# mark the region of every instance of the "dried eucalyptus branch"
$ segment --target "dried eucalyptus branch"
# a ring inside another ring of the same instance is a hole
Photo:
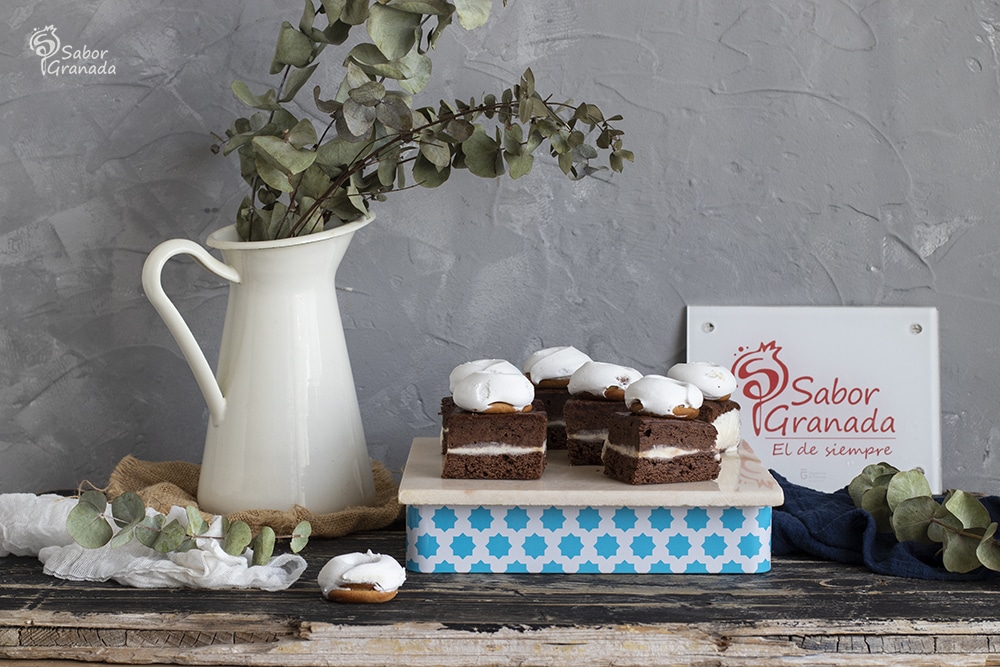
[[[91,490],[81,493],[78,504],[67,515],[66,530],[77,543],[86,548],[98,548],[110,543],[112,547],[123,546],[134,539],[160,553],[183,552],[198,548],[198,539],[220,539],[224,551],[231,555],[241,555],[249,546],[253,551],[252,565],[265,565],[270,561],[278,537],[270,527],[264,527],[254,536],[249,525],[242,521],[231,522],[222,516],[220,536],[207,535],[211,524],[205,521],[200,511],[191,505],[185,508],[187,519],[186,525],[157,512],[148,515],[144,501],[134,492],[126,492],[116,497],[111,503],[111,518],[107,516],[108,499],[102,491]],[[290,540],[290,549],[296,554],[306,546],[311,530],[309,522],[303,521],[296,526],[291,535],[283,537]]]
[[[959,490],[951,490],[939,500],[934,497],[923,472],[917,469],[902,472],[890,464],[879,463],[867,466],[847,487],[855,505],[869,512],[875,518],[877,531],[891,533],[900,541],[911,541],[924,544],[941,544],[941,558],[946,571],[963,573],[982,566],[1000,572],[1000,543],[995,538],[998,524],[992,520],[988,510],[975,495]]]
[[[237,212],[237,228],[243,240],[267,240],[311,233],[368,214],[370,202],[413,184],[433,189],[448,180],[453,169],[467,169],[476,176],[492,178],[507,174],[516,179],[531,172],[535,150],[544,143],[566,176],[579,179],[600,168],[590,163],[604,151],[610,168],[618,173],[635,155],[621,146],[624,132],[614,125],[622,116],[606,117],[594,103],[553,102],[536,91],[533,72],[526,70],[517,85],[482,98],[413,109],[412,96],[424,88],[432,75],[429,51],[455,17],[465,30],[481,26],[489,16],[492,0],[344,0],[306,0],[298,27],[282,22],[270,74],[282,74],[279,86],[256,95],[240,80],[231,84],[235,97],[258,112],[236,119],[220,141],[223,154],[238,153],[242,176],[251,189]],[[370,41],[353,45],[342,62],[346,73],[333,99],[322,100],[320,86],[313,87],[316,110],[329,118],[319,135],[311,119],[298,117],[288,108],[320,64],[316,60],[328,46],[344,44],[353,28],[364,24]],[[325,14],[326,24],[321,30],[316,20]],[[433,17],[437,21],[433,29],[425,30]],[[393,81],[398,89],[386,88]]]

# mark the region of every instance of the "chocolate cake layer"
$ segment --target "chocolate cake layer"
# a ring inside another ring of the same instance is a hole
[[[555,387],[541,387],[535,386],[535,398],[541,401],[548,416],[547,449],[566,449],[566,433],[564,417],[564,406],[571,396],[565,386]]]
[[[610,443],[639,452],[645,452],[657,446],[668,445],[679,449],[696,451],[702,450],[714,453],[717,431],[713,425],[701,421],[648,416],[624,412],[618,412],[610,418],[608,439]]]
[[[530,412],[488,414],[468,412],[456,406],[449,398],[442,400],[442,445],[444,456],[442,478],[495,479],[536,479],[541,476],[545,463],[547,416],[541,401],[535,400]]]
[[[571,465],[601,465],[602,461],[601,456],[605,439],[607,438],[609,420],[614,413],[627,411],[623,401],[588,399],[574,397],[567,401],[564,407],[568,456]]]
[[[700,421],[649,416],[620,412],[610,418],[607,444],[603,452],[604,474],[632,485],[703,481],[715,479],[721,470],[721,457],[716,448],[717,431],[713,425]]]
[[[543,473],[546,461],[544,452],[534,452],[516,455],[478,455],[449,453],[445,455],[442,477],[449,479],[500,479],[523,480],[538,479]]]
[[[721,469],[721,463],[715,452],[701,452],[665,459],[642,458],[621,453],[608,448],[604,454],[604,474],[615,479],[634,485],[706,481],[716,479]]]

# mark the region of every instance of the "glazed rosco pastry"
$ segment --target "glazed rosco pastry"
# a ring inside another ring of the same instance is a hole
[[[392,557],[384,554],[375,554],[370,550],[365,553],[356,552],[339,555],[327,562],[318,575],[318,582],[324,597],[332,601],[354,603],[380,603],[393,599],[405,580],[405,572],[401,565]]]
[[[603,452],[604,473],[610,477],[633,485],[705,481],[717,478],[721,468],[721,456],[716,447],[717,430],[711,424],[695,419],[703,402],[702,392],[695,386],[658,375],[647,375],[628,386],[625,392],[625,403],[630,411],[616,413],[610,420]]]
[[[563,412],[565,403],[570,397],[567,387],[571,376],[581,365],[591,360],[589,356],[572,346],[545,347],[533,353],[522,363],[522,370],[535,386],[535,397],[541,401],[548,416],[547,441],[549,449],[566,449],[566,432]]]
[[[520,370],[506,362],[488,364],[468,362],[454,369],[450,377],[455,378],[450,399],[442,401],[442,452],[444,456],[441,477],[459,479],[538,479],[545,468],[547,416],[540,402],[534,399],[535,387]]]
[[[609,420],[614,413],[626,410],[624,399],[625,388],[642,377],[638,370],[629,367],[603,362],[590,361],[585,363],[572,374],[567,388],[571,397],[566,403],[563,410],[566,431],[568,458],[571,465],[601,465],[604,443],[607,437]]]
[[[705,400],[697,418],[716,427],[718,434],[716,446],[721,452],[735,449],[742,442],[740,405],[731,398],[737,387],[737,380],[731,371],[720,365],[708,362],[695,362],[675,365],[668,371],[667,376],[675,379],[692,383],[702,391]]]

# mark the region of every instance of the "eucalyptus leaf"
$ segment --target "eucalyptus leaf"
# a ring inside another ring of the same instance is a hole
[[[307,545],[311,532],[311,524],[307,521],[301,521],[293,530],[290,546],[293,553],[298,553]]]
[[[151,547],[159,553],[168,553],[174,551],[183,543],[187,536],[185,527],[176,520],[172,520],[163,526],[157,535],[155,540]]]
[[[510,175],[514,180],[530,173],[533,165],[534,158],[530,153],[516,154],[511,154],[504,151],[504,157],[508,166]]]
[[[264,526],[258,534],[253,539],[249,547],[253,550],[252,565],[267,565],[270,561],[271,557],[273,553],[276,539],[274,531],[270,527]]]
[[[500,143],[488,136],[481,126],[477,126],[469,139],[462,144],[462,152],[465,158],[465,163],[471,173],[477,176],[488,178],[500,176],[503,172],[497,170],[496,163],[500,153]]]
[[[199,509],[188,504],[185,509],[188,522],[187,525],[187,534],[190,536],[199,536],[205,533],[208,529],[208,525],[205,521]]]
[[[1000,545],[995,539],[997,528],[997,523],[992,522],[987,528],[977,547],[976,552],[977,557],[982,564],[987,568],[994,571],[1000,571]]]
[[[417,49],[414,49],[396,61],[404,76],[398,77],[400,87],[411,94],[416,94],[422,91],[429,82],[432,71],[432,62],[430,58],[420,53]]]
[[[142,519],[138,519],[123,526],[122,526],[118,532],[114,534],[109,543],[111,548],[118,548],[132,541],[135,536],[134,531]]]
[[[244,82],[239,80],[234,80],[231,85],[231,90],[238,99],[245,104],[253,108],[265,110],[275,110],[280,108],[277,102],[277,92],[271,88],[262,95],[256,95],[252,93]]]
[[[367,20],[369,9],[369,0],[346,0],[344,7],[340,15],[340,20],[350,25],[361,25]]]
[[[942,560],[945,567],[949,572],[966,573],[976,569],[981,566],[977,553],[982,535],[986,531],[981,531],[978,535],[950,532],[946,533],[942,555]]]
[[[877,532],[892,532],[892,514],[886,499],[887,491],[887,487],[881,486],[876,486],[867,490],[862,497],[862,501],[861,508],[869,512],[875,520]]]
[[[358,103],[351,99],[344,103],[342,111],[344,121],[348,130],[351,135],[358,137],[364,136],[368,134],[372,128],[377,116],[376,111],[373,107]]]
[[[447,144],[429,134],[420,137],[419,144],[420,154],[424,157],[439,169],[441,169],[449,165],[451,161],[451,153]]]
[[[376,119],[390,129],[401,132],[406,132],[412,129],[412,114],[406,102],[398,96],[390,95],[381,100],[381,103],[376,106]]]
[[[77,503],[68,513],[66,523],[67,532],[77,543],[86,548],[96,548],[107,544],[112,538],[113,530],[106,518],[104,513],[107,503],[104,494],[96,491],[88,491],[83,494]]]
[[[347,3],[346,0],[321,0],[321,6],[326,14],[330,23],[340,19],[341,16],[345,9]],[[305,0],[307,3],[312,4],[312,0]]]
[[[125,492],[115,498],[111,504],[113,517],[117,526],[123,526],[137,522],[146,516],[146,507],[144,502],[135,492]]]
[[[928,537],[928,529],[935,516],[935,511],[939,505],[929,496],[917,496],[901,501],[892,513],[891,518],[891,528],[899,541],[912,541],[920,543],[930,543],[935,542]]]
[[[945,499],[944,506],[961,521],[963,528],[985,528],[991,524],[992,520],[987,509],[976,497],[961,490],[955,490]]]
[[[308,80],[318,67],[317,63],[304,68],[296,68],[292,70],[286,82],[280,98],[278,102],[288,102],[292,100],[298,92]],[[307,5],[312,3],[307,0]]]
[[[454,0],[459,23],[465,30],[471,30],[481,26],[488,20],[492,4],[492,0]]]
[[[145,517],[134,529],[135,538],[144,545],[150,548],[154,547],[166,522],[166,517],[161,514],[153,514],[155,515]]]
[[[406,69],[402,60],[390,60],[380,51],[376,45],[369,43],[362,43],[355,46],[349,53],[346,61],[354,64],[362,71],[371,76],[380,77],[386,77],[397,80],[409,78],[410,72]]]
[[[427,188],[435,188],[447,181],[450,176],[450,166],[439,167],[420,154],[415,159],[412,170],[413,177],[416,183],[421,186]]]
[[[295,148],[301,150],[310,145],[317,143],[318,137],[314,127],[309,119],[301,119],[294,127],[289,130],[285,140]],[[310,165],[315,158],[315,154],[309,161]],[[298,173],[301,169],[292,173]]]
[[[243,521],[235,521],[231,523],[228,531],[224,534],[222,547],[225,552],[230,555],[239,555],[243,553],[252,540],[252,534],[248,524]]]
[[[313,55],[313,42],[306,36],[285,20],[281,25],[277,44],[271,67],[270,74],[276,74],[282,71],[287,64],[296,67],[304,67],[308,65]]]
[[[382,4],[376,3],[370,6],[367,22],[367,30],[376,46],[388,60],[397,60],[407,54],[416,44],[418,29],[422,19],[422,15],[396,9]]]
[[[290,175],[300,173],[309,167],[316,160],[316,151],[297,148],[287,140],[279,137],[268,136],[254,137],[253,142],[258,155],[264,154],[285,173]],[[283,190],[280,186],[272,186]]]
[[[896,473],[888,484],[886,497],[890,510],[895,511],[896,507],[903,501],[911,498],[924,496],[930,497],[932,493],[929,483],[921,471],[917,469]]]
[[[358,104],[365,106],[373,107],[379,104],[385,98],[386,90],[383,84],[376,81],[369,80],[360,86],[349,90],[349,96],[350,100]]]
[[[262,152],[255,154],[255,168],[259,177],[269,186],[283,192],[292,192],[294,189],[289,178],[289,174],[280,168]]]

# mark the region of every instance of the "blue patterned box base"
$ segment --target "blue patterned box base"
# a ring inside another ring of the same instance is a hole
[[[770,570],[771,507],[670,507],[412,506],[407,507],[407,569],[418,572],[573,573],[758,573]]]

